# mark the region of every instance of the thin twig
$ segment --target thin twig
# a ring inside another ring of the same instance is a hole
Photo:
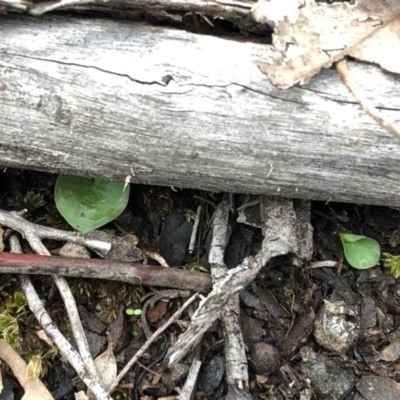
[[[69,286],[64,277],[52,276],[55,282],[63,300],[66,308],[72,330],[73,335],[77,344],[79,353],[88,371],[91,375],[97,377],[101,381],[96,368],[92,357],[90,351],[86,336],[82,325],[76,303]]]
[[[337,261],[326,260],[324,261],[311,262],[309,265],[310,268],[317,268],[332,267],[336,267],[338,263]]]
[[[177,398],[177,400],[190,400],[194,397],[193,393],[196,387],[198,377],[202,363],[200,360],[194,360],[191,366],[187,377],[184,385],[181,392]]]
[[[188,250],[191,255],[194,251],[195,244],[196,240],[197,233],[200,219],[202,207],[202,205],[199,205],[197,209],[196,216],[194,222],[191,236],[188,249]]]
[[[8,227],[18,232],[29,241],[29,239],[25,235],[30,232],[34,232],[36,237],[42,239],[50,239],[62,241],[67,241],[88,247],[94,250],[97,250],[106,253],[111,250],[111,244],[107,242],[87,238],[77,233],[67,232],[35,224],[25,220],[22,216],[17,214],[0,210],[0,224]],[[34,242],[37,239],[33,238]]]
[[[146,320],[147,311],[149,307],[153,308],[155,305],[155,303],[161,300],[179,298],[177,297],[186,298],[190,297],[191,292],[187,290],[183,291],[184,290],[163,290],[158,292],[148,294],[141,299],[141,303],[146,299],[147,299],[142,308],[141,321],[143,330],[147,339],[149,339],[153,334],[148,326],[147,319]]]
[[[89,347],[79,315],[75,300],[68,284],[64,277],[52,275],[54,281],[63,299],[72,329],[73,335],[77,344],[79,352],[88,372],[93,376],[97,377],[97,371],[92,357],[90,353]],[[40,240],[40,239],[32,229],[28,226],[26,226],[25,236],[34,251],[41,255],[50,256],[50,253]]]
[[[68,6],[72,6],[79,5],[88,4],[92,2],[92,0],[62,0],[62,1],[55,3],[51,1],[41,2],[36,4],[31,8],[29,12],[31,15],[38,16],[50,11],[54,11],[54,10]],[[107,0],[105,0],[106,3]]]

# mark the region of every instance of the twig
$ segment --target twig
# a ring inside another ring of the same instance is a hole
[[[244,2],[238,1],[226,0],[217,0],[217,3],[233,6],[246,8],[247,9],[251,9],[253,4]]]
[[[150,258],[158,262],[160,265],[161,266],[165,268],[169,268],[169,266],[165,259],[158,253],[156,252],[145,250],[143,250],[143,255],[148,258]]]
[[[30,310],[33,312],[36,318],[43,328],[48,336],[51,338],[62,354],[69,362],[86,385],[95,393],[97,400],[111,400],[111,398],[104,389],[95,375],[93,376],[79,354],[71,345],[60,332],[43,306],[43,304],[37,294],[29,277],[25,275],[20,275],[21,287],[27,299]],[[21,251],[21,249],[17,237],[13,235],[10,239],[10,245],[14,251]]]
[[[124,367],[109,388],[109,393],[117,386],[120,381],[134,364],[144,353],[153,342],[173,323],[180,317],[182,313],[200,294],[197,293],[191,297],[170,317],[167,322],[157,329],[154,333],[143,345],[129,361]]]
[[[149,367],[145,366],[138,361],[136,361],[137,363],[143,370],[139,376],[135,377],[135,385],[134,390],[135,400],[139,400],[139,389],[142,381],[147,371],[155,375],[162,377],[162,375],[155,372],[156,371],[150,371],[153,367],[164,359],[167,349],[168,349],[167,344],[167,339],[165,333],[162,334],[164,341],[165,345],[163,350],[152,360],[148,366]]]
[[[187,290],[183,291],[184,290],[164,290],[154,293],[150,293],[140,300],[143,302],[146,298],[147,300],[142,308],[141,321],[143,330],[147,339],[148,339],[153,335],[148,325],[146,317],[147,311],[150,306],[152,309],[157,301],[167,299],[172,299],[180,297],[183,298],[187,298],[191,296],[191,292]]]
[[[189,326],[185,332],[181,334],[177,341],[168,351],[167,356],[169,359],[169,367],[180,361],[200,340],[203,335],[220,315],[223,308],[227,303],[229,299],[237,294],[247,286],[257,275],[262,266],[261,263],[261,257],[250,257],[243,260],[243,262],[237,267],[228,271],[227,275],[217,284],[206,298],[200,303],[199,307],[196,311]]]
[[[92,358],[90,352],[86,337],[84,333],[82,325],[74,298],[68,284],[64,278],[53,274],[53,279],[63,299],[71,325],[74,337],[78,346],[79,351],[88,373],[97,379],[97,371]],[[3,220],[1,222],[21,233],[26,239],[34,251],[41,255],[50,256],[49,252],[42,242],[38,232],[50,234],[56,233],[58,237],[64,237],[64,232],[32,224],[22,218],[21,216],[14,213],[7,213],[0,210],[0,216]]]
[[[249,382],[246,353],[239,321],[239,316],[240,312],[238,296],[232,296],[223,309],[220,317],[221,319],[222,333],[224,340],[224,345],[227,376],[227,381],[229,385],[235,385],[241,389],[249,387]],[[224,262],[224,254],[228,239],[229,203],[226,195],[223,200],[218,206],[214,220],[213,233],[209,256],[209,262],[211,266],[211,272],[213,280],[216,282],[226,275],[228,270]]]
[[[76,233],[68,232],[35,224],[25,220],[23,217],[15,213],[12,213],[0,210],[0,224],[8,227],[18,232],[29,241],[30,241],[26,235],[30,236],[34,243],[36,243],[38,239],[50,239],[62,241],[67,241],[88,247],[94,250],[97,250],[103,253],[108,253],[111,248],[111,244],[103,241],[90,239]],[[32,238],[32,234],[34,234]]]
[[[191,236],[188,249],[188,250],[191,255],[194,251],[195,244],[197,233],[198,228],[201,214],[202,207],[200,204],[197,209],[196,216],[194,222]]]
[[[202,362],[199,360],[194,360],[191,366],[187,377],[184,385],[181,392],[177,398],[177,400],[191,400],[193,397],[193,393],[197,384],[198,376]]]
[[[231,298],[240,292],[253,280],[264,265],[273,257],[293,252],[297,253],[299,247],[296,236],[297,225],[304,222],[297,220],[292,201],[278,198],[263,198],[263,205],[265,233],[261,252],[254,257],[245,258],[238,267],[228,270],[227,274],[215,284],[212,290],[196,311],[188,328],[178,339],[176,343],[170,348],[167,354],[170,366],[178,362],[199,342],[202,336],[212,324],[220,315],[222,310]]]
[[[69,286],[64,277],[52,276],[55,282],[63,300],[66,308],[72,330],[73,335],[77,344],[79,353],[89,373],[100,381],[101,381],[96,368],[92,357],[90,351],[86,336],[81,322],[76,303]]]
[[[400,140],[400,130],[391,123],[385,119],[385,118],[373,104],[358,91],[354,85],[349,73],[347,65],[346,59],[342,59],[336,63],[336,68],[339,75],[342,81],[357,101],[365,113],[369,115],[381,126],[385,129],[391,134]]]
[[[48,314],[43,307],[41,300],[38,297],[29,277],[22,275],[20,277],[22,288],[27,299],[29,298],[29,307],[47,334],[54,342],[61,353],[68,361],[88,388],[95,394],[97,400],[112,400],[96,377],[90,374],[82,360],[79,354],[65,338],[58,329]]]
[[[311,262],[309,265],[310,268],[317,268],[332,267],[336,267],[338,263],[339,262],[335,261],[326,260],[324,261]]]
[[[166,268],[155,266],[146,266],[136,263],[119,262],[108,260],[61,257],[51,256],[52,257],[29,254],[17,254],[4,252],[0,254],[0,273],[16,273],[49,275],[56,274],[62,276],[116,280],[139,285],[144,285],[182,289],[190,290],[205,293],[211,289],[211,278],[209,274],[173,268]]]
[[[66,311],[68,315],[74,337],[78,347],[79,352],[85,365],[87,370],[92,376],[97,377],[97,371],[92,357],[90,353],[89,347],[79,315],[75,300],[68,284],[64,277],[52,275],[54,281],[60,293],[65,305]],[[24,231],[24,235],[34,251],[41,255],[50,256],[50,254],[46,247],[43,245],[39,238],[29,225],[26,225],[26,230]],[[18,239],[14,235],[14,241]]]

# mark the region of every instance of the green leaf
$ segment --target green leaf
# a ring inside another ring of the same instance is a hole
[[[74,228],[85,234],[106,224],[120,215],[126,207],[129,197],[129,186],[124,188],[124,182],[117,182],[100,179],[90,179],[82,177],[63,175],[58,177],[55,188],[55,202],[58,210],[68,223]]]
[[[340,238],[342,242],[345,257],[348,263],[353,267],[357,269],[367,269],[373,267],[379,263],[380,253],[380,247],[379,243],[375,240],[364,236],[345,233],[340,233]]]
[[[126,314],[130,316],[134,315],[136,316],[140,316],[142,314],[142,310],[141,309],[137,309],[127,308],[126,310]]]

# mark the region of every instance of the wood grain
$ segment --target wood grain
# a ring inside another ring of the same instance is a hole
[[[257,67],[258,62],[270,60],[274,55],[271,48],[260,44],[192,34],[130,21],[48,15],[39,19],[25,16],[9,15],[0,18],[0,165],[121,180],[131,175],[131,182],[222,191],[257,193],[297,198],[400,206],[398,185],[400,168],[400,144],[365,115],[341,83],[334,70],[324,70],[306,86],[283,91],[273,87]],[[386,117],[396,122],[400,120],[399,78],[369,64],[353,63],[350,68],[355,81]]]

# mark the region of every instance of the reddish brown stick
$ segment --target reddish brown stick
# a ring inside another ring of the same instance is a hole
[[[167,268],[156,266],[150,266],[134,263],[128,263],[97,259],[71,258],[66,257],[44,256],[32,254],[21,254],[2,252],[0,255],[0,273],[35,274],[49,275],[53,274],[62,276],[103,279],[116,280],[134,284],[156,286],[174,288],[197,291],[203,293],[209,291],[211,287],[211,279],[209,274],[197,272],[193,272],[174,268]]]

